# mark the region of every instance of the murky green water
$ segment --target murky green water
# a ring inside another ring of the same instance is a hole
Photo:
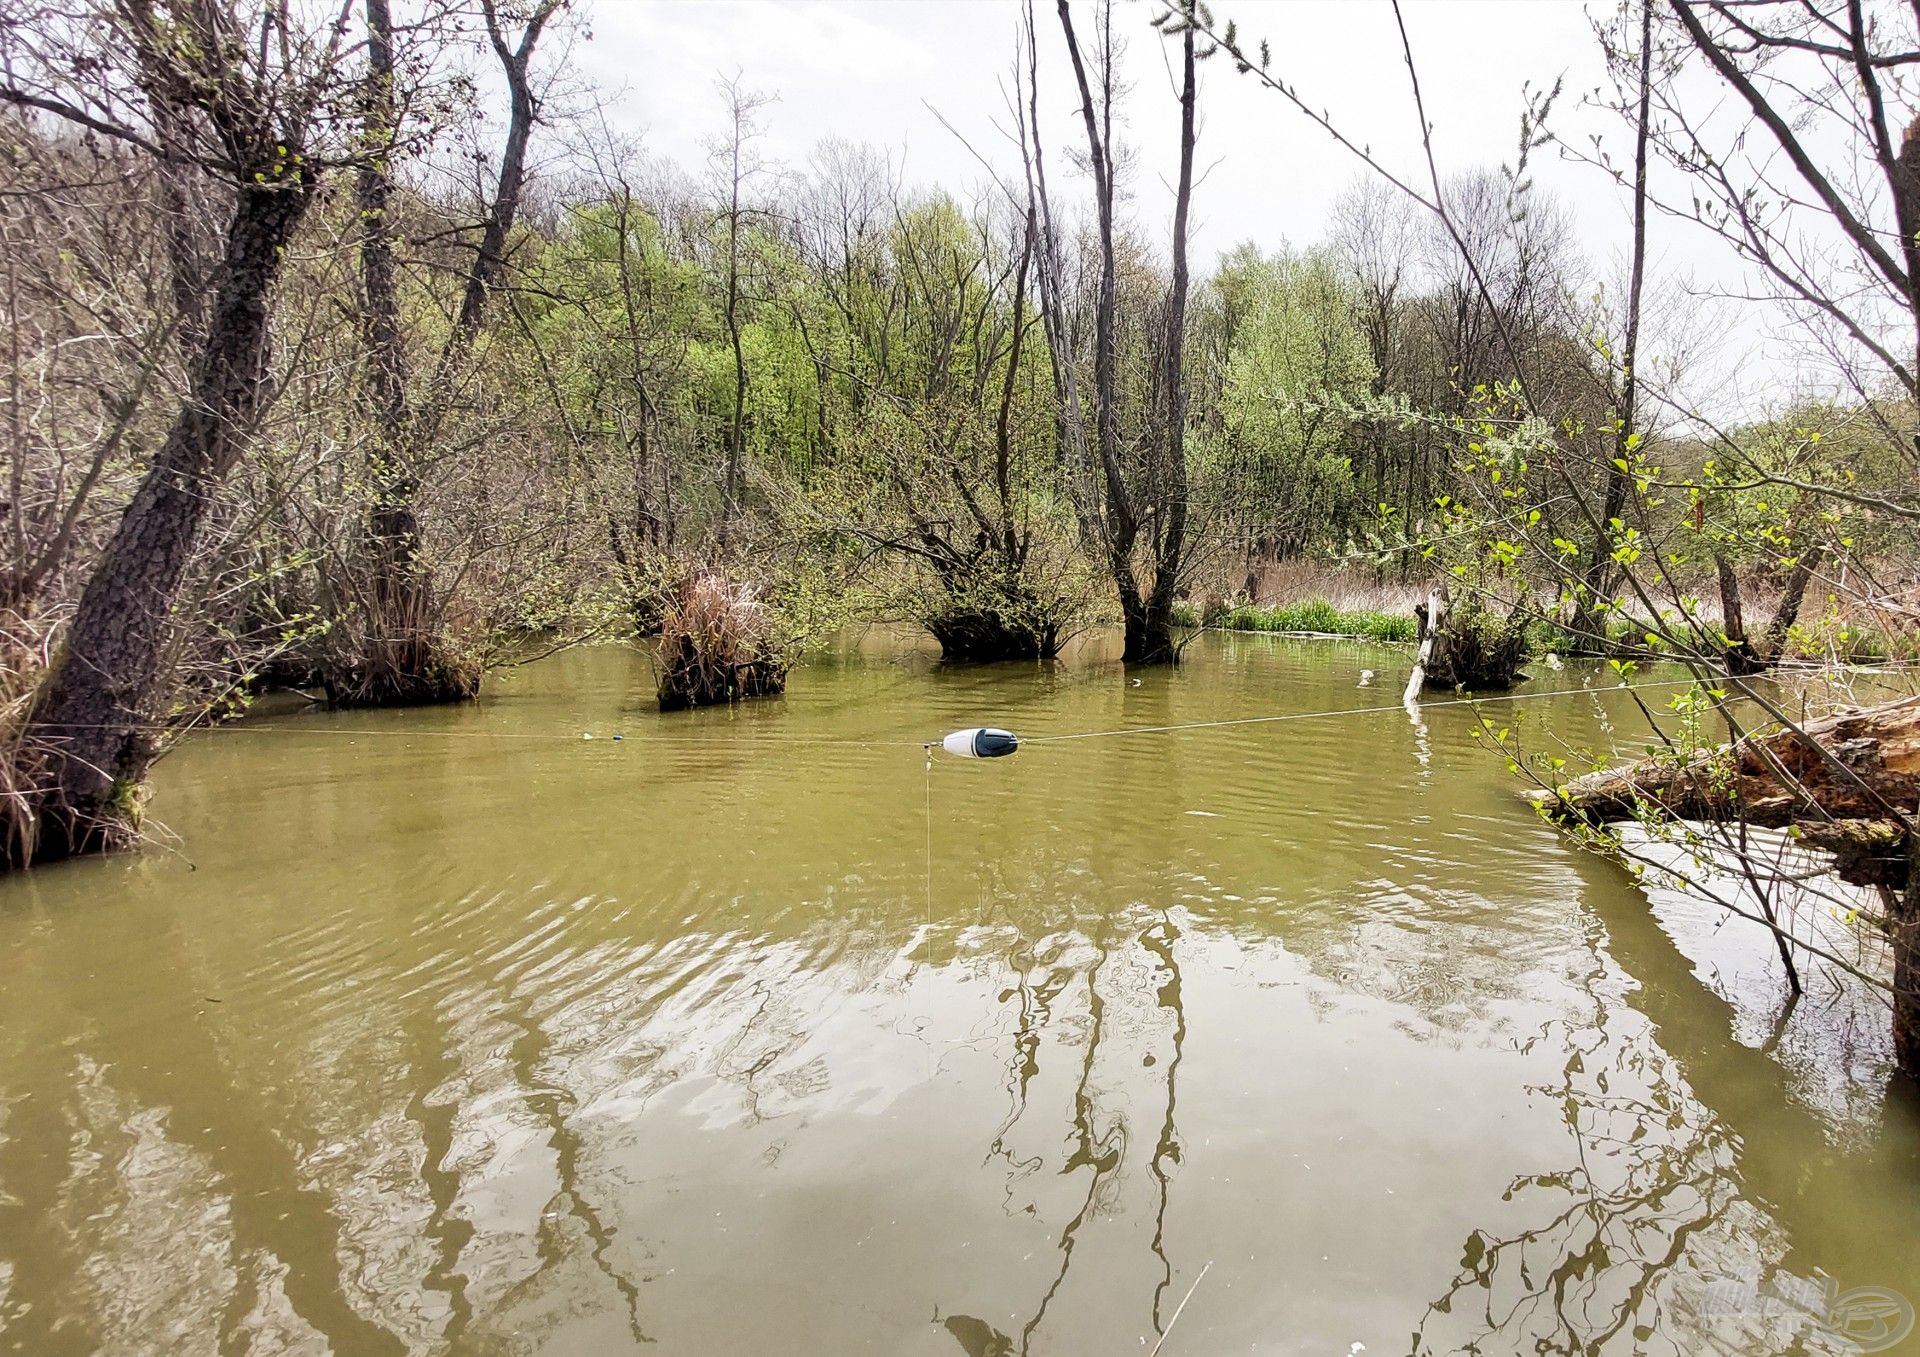
[[[199,737],[165,765],[156,810],[181,837],[179,853],[53,869],[0,885],[0,1349],[21,1353],[1104,1354],[1147,1352],[1186,1300],[1163,1353],[1652,1352],[1854,1351],[1754,1289],[1886,1287],[1920,1300],[1920,1113],[1886,1083],[1884,1034],[1833,995],[1812,995],[1781,1025],[1722,996],[1772,993],[1768,948],[1646,896],[1536,822],[1459,707],[1429,710],[1424,737],[1399,712],[1029,746],[1010,761],[924,763],[916,741],[987,720],[1031,736],[1393,703],[1405,653],[1247,636],[1203,641],[1180,672],[1129,676],[1087,654],[1056,667],[946,672],[879,639],[796,674],[788,697],[736,712],[654,715],[645,660],[619,651],[578,652],[518,673],[474,710],[286,717]],[[1593,738],[1602,704],[1571,696],[1529,703],[1531,717],[1572,740]]]

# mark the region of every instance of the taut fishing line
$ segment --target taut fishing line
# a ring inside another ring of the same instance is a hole
[[[1407,711],[1405,702],[1365,707],[1354,707],[1018,737],[993,727],[959,731],[935,741],[901,738],[841,738],[773,732],[748,735],[747,742],[771,744],[789,743],[856,748],[925,748],[929,756],[936,745],[960,757],[996,757],[1013,752],[1012,748],[961,750],[952,743],[964,736],[1011,740],[1019,746],[1381,714]],[[518,732],[350,727],[316,724],[309,727],[303,718],[290,721],[201,725],[194,730],[232,734],[283,734],[385,739],[429,739],[433,738],[549,742],[595,742],[592,732],[563,733],[548,731]],[[1690,686],[1697,680],[1688,678],[1648,682],[1430,700],[1417,704],[1420,711],[1466,706]],[[631,742],[653,747],[695,748],[713,745],[715,737],[684,734],[661,737],[650,735],[634,736]],[[98,724],[64,723],[58,728],[72,730],[109,729],[184,733],[184,728],[158,724]],[[610,744],[624,741],[624,734],[601,737]]]

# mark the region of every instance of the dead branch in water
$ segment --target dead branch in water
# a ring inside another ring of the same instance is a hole
[[[1686,758],[1649,760],[1584,776],[1536,797],[1556,817],[1596,825],[1643,818],[1650,813],[1681,820],[1710,821],[1739,820],[1764,827],[1797,828],[1808,842],[1837,852],[1843,878],[1858,884],[1903,885],[1906,875],[1906,815],[1920,800],[1920,695],[1868,708],[1854,708],[1770,734],[1750,734],[1739,741]]]

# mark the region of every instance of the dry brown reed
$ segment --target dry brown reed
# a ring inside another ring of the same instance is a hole
[[[751,585],[734,583],[717,570],[693,572],[674,593],[661,622],[659,704],[662,711],[729,703],[783,692],[787,667],[776,640],[770,617]]]

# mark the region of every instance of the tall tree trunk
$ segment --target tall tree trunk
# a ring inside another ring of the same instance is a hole
[[[1652,77],[1652,0],[1641,0],[1638,108],[1636,114],[1631,257],[1624,344],[1620,359],[1621,377],[1612,458],[1604,473],[1603,501],[1589,561],[1575,603],[1572,631],[1596,653],[1606,650],[1605,612],[1602,606],[1613,585],[1613,536],[1625,510],[1631,458],[1637,443],[1638,348],[1647,247],[1648,158]]]
[[[218,487],[243,454],[261,408],[270,353],[268,303],[288,243],[311,197],[308,184],[252,183],[239,188],[227,236],[219,288],[210,310],[188,397],[105,550],[88,584],[26,729],[25,741],[45,758],[35,824],[28,844],[15,848],[12,865],[125,846],[137,835],[139,794],[157,750],[171,676],[167,658],[175,608]]]
[[[1188,12],[1182,38],[1181,132],[1180,157],[1173,228],[1171,289],[1165,310],[1161,375],[1161,464],[1149,482],[1158,502],[1151,526],[1154,549],[1154,583],[1146,604],[1138,649],[1130,643],[1123,658],[1136,663],[1177,663],[1179,654],[1172,637],[1172,608],[1184,554],[1189,489],[1185,455],[1185,429],[1188,406],[1188,385],[1183,361],[1189,284],[1188,241],[1195,141],[1196,71],[1194,15]]]
[[[1187,283],[1187,218],[1191,195],[1195,94],[1194,14],[1183,0],[1182,158],[1175,221],[1175,280],[1166,315],[1162,362],[1154,377],[1160,427],[1153,434],[1157,450],[1132,488],[1127,483],[1116,395],[1117,268],[1114,237],[1115,166],[1112,133],[1113,60],[1110,4],[1101,6],[1100,89],[1096,95],[1073,23],[1069,0],[1057,0],[1057,11],[1077,84],[1096,195],[1100,272],[1095,311],[1094,376],[1094,426],[1105,495],[1101,521],[1108,565],[1120,606],[1124,630],[1124,660],[1129,663],[1174,663],[1179,655],[1172,641],[1172,605],[1183,553],[1187,508],[1184,433],[1186,386],[1182,365]],[[1152,582],[1143,593],[1133,559],[1144,522],[1152,545]]]
[[[487,316],[493,293],[506,272],[507,250],[525,185],[526,157],[537,116],[531,77],[531,60],[541,34],[564,0],[541,0],[528,17],[518,44],[510,46],[500,26],[495,0],[481,0],[489,36],[508,86],[510,106],[500,170],[471,268],[468,273],[458,316],[438,364],[433,389],[437,395],[448,391],[459,367],[465,362]]]
[[[494,0],[482,1],[487,32],[509,87],[510,111],[499,173],[452,329],[435,364],[428,397],[416,411],[409,403],[391,216],[392,162],[398,131],[390,0],[365,0],[369,72],[362,114],[368,154],[357,179],[365,308],[361,321],[367,356],[365,384],[377,435],[369,473],[373,490],[367,525],[364,653],[327,681],[335,705],[406,706],[467,700],[479,692],[479,670],[453,653],[435,608],[430,580],[421,563],[420,457],[438,436],[452,388],[485,322],[491,297],[505,272],[507,249],[526,179],[526,156],[537,114],[529,75],[532,53],[559,0],[545,0],[531,14],[517,44],[508,45]]]
[[[755,130],[748,121],[761,102],[760,97],[743,92],[735,83],[726,87],[731,129],[728,150],[727,249],[723,317],[733,359],[734,385],[723,467],[721,512],[714,542],[722,554],[730,548],[741,511],[745,469],[746,412],[749,379],[740,314],[741,294],[741,247],[742,195],[746,175],[750,172],[744,161],[745,144]]]
[[[352,699],[405,702],[419,695],[421,673],[432,666],[423,651],[431,644],[428,585],[419,567],[420,527],[415,505],[420,483],[413,469],[412,420],[406,393],[406,368],[397,287],[391,203],[393,190],[391,172],[396,132],[392,25],[388,0],[366,0],[369,75],[363,116],[367,156],[357,175],[364,304],[361,320],[366,353],[365,387],[377,439],[369,467],[372,495],[367,544],[369,643],[381,653],[363,657],[357,675],[363,684],[378,684],[358,693],[336,682],[330,683],[336,703]]]
[[[1057,10],[1077,83],[1095,186],[1100,270],[1095,309],[1093,422],[1106,503],[1102,523],[1108,565],[1122,611],[1125,640],[1124,658],[1133,662],[1152,645],[1146,604],[1134,573],[1133,554],[1139,528],[1122,469],[1116,390],[1117,265],[1114,238],[1114,167],[1111,156],[1111,49],[1104,49],[1100,96],[1096,98],[1072,20],[1069,0],[1057,0]],[[1102,8],[1103,35],[1110,24],[1110,10]]]

